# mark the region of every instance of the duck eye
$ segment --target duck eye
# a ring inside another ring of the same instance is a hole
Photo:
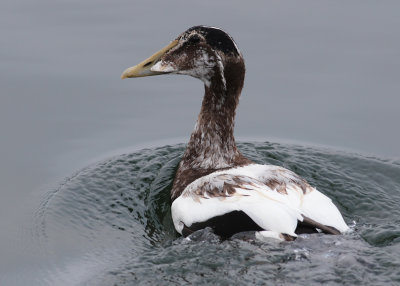
[[[189,43],[194,44],[198,44],[196,43],[200,42],[200,37],[198,35],[195,35],[191,36],[188,40]]]

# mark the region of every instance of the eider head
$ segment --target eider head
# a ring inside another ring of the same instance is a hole
[[[126,78],[139,77],[172,73],[188,75],[201,79],[207,87],[213,85],[221,85],[225,90],[228,88],[241,89],[243,85],[245,70],[243,58],[232,37],[220,29],[214,27],[200,26],[196,26],[187,30],[180,35],[168,45],[147,59],[135,66],[125,70],[121,76],[122,79]]]

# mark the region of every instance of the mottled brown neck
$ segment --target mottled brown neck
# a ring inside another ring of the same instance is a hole
[[[178,197],[187,185],[198,178],[218,170],[247,164],[251,162],[240,153],[235,144],[234,131],[235,112],[243,85],[244,77],[244,62],[242,60],[226,65],[223,73],[217,66],[209,85],[205,85],[205,92],[200,113],[193,132],[181,161],[175,178],[171,195],[173,200]]]

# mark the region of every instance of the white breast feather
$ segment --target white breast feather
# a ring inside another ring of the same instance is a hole
[[[296,236],[295,231],[298,220],[302,221],[304,215],[322,224],[334,227],[342,232],[349,229],[338,210],[330,199],[312,187],[304,193],[301,187],[292,182],[297,178],[295,174],[288,170],[275,166],[253,164],[248,166],[219,171],[200,178],[188,185],[180,196],[173,203],[171,208],[173,221],[177,231],[182,234],[183,224],[189,226],[197,222],[203,222],[213,217],[218,216],[234,211],[243,211],[257,224],[264,229]],[[246,182],[234,187],[235,192],[231,194],[222,192],[212,195],[199,189],[206,185],[212,188],[222,190],[227,180],[239,177]],[[262,182],[269,179],[278,179],[286,182],[286,193],[281,193]]]

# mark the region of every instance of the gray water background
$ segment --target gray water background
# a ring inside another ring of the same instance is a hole
[[[200,24],[219,26],[231,34],[244,54],[247,70],[245,86],[237,115],[236,136],[243,141],[256,138],[321,145],[362,153],[371,153],[395,160],[400,157],[399,107],[400,75],[400,1],[260,1],[256,2],[172,1],[139,2],[135,1],[6,1],[1,2],[0,17],[0,195],[0,275],[24,277],[24,270],[46,259],[30,240],[29,228],[33,212],[47,191],[77,170],[123,149],[137,149],[173,142],[185,142],[194,125],[201,102],[202,85],[198,80],[179,76],[166,76],[120,81],[119,76],[125,68],[137,63],[162,47],[188,27]]]

